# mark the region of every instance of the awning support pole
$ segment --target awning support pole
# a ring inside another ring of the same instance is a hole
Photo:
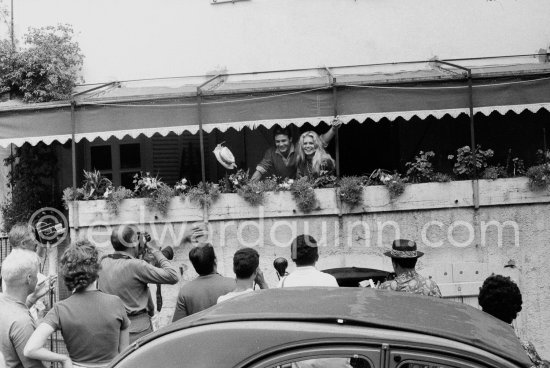
[[[336,79],[328,67],[325,68],[329,76],[329,82],[332,86],[333,98],[333,109],[334,117],[338,116],[338,100],[336,83]],[[340,158],[339,135],[339,129],[336,129],[335,135],[334,140],[335,138],[335,156],[336,176],[340,179]]]
[[[200,149],[201,153],[201,166],[202,182],[206,184],[206,173],[205,168],[206,168],[204,148],[204,137],[202,115],[202,88],[209,83],[221,76],[222,75],[216,75],[208,80],[197,87],[197,108],[199,128]]]
[[[206,186],[206,167],[204,147],[204,136],[202,116],[202,88],[206,85],[221,76],[220,75],[216,75],[197,87],[197,108],[199,127],[200,152],[201,156],[201,171],[202,183]],[[208,209],[205,205],[203,208],[203,221],[208,224]]]
[[[474,172],[473,187],[473,197],[474,207],[476,210],[479,209],[479,187],[478,174],[476,166],[476,152],[475,129],[474,119],[473,104],[473,93],[472,74],[471,69],[455,64],[444,61],[438,60],[433,60],[436,62],[458,68],[467,72],[468,87],[469,99],[469,106],[470,128],[471,150],[472,154],[471,159]]]
[[[72,183],[73,193],[76,193],[77,187],[76,159],[76,144],[75,140],[76,126],[76,115],[75,110],[76,106],[76,102],[73,98],[71,101],[71,126],[72,124],[71,133],[71,156],[72,178]],[[72,213],[73,227],[75,231],[78,230],[79,225],[78,222],[77,205],[77,201],[73,201],[72,209]]]

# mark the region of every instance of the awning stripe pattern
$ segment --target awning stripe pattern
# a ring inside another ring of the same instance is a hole
[[[223,132],[230,128],[239,130],[245,127],[254,128],[261,126],[269,128],[275,125],[285,126],[292,124],[299,126],[308,123],[315,125],[332,118],[333,109],[332,90],[328,88],[309,90],[299,93],[259,93],[252,95],[223,95],[203,96],[202,114],[203,128],[207,133],[217,129]],[[468,113],[468,89],[464,82],[447,85],[435,82],[431,85],[425,84],[421,87],[393,86],[338,86],[338,110],[345,124],[353,120],[363,123],[368,119],[375,121],[383,119],[394,120],[398,118],[409,120],[415,117],[425,119],[431,116],[438,118],[448,115],[454,117]],[[91,141],[97,138],[105,140],[111,137],[121,138],[125,136],[136,137],[141,134],[150,137],[155,134],[166,135],[170,133],[198,132],[198,114],[196,97],[118,104],[105,104],[94,102],[81,101],[77,103],[75,141],[85,139]],[[71,138],[72,128],[69,107],[35,111],[9,111],[0,113],[0,146],[4,147],[12,143],[19,146],[27,142],[34,145],[39,142],[49,144],[56,140],[63,143]],[[526,110],[536,112],[542,109],[550,110],[550,78],[541,78],[536,80],[505,83],[480,84],[473,87],[474,112],[488,115],[494,111],[504,114],[510,111],[520,113]]]

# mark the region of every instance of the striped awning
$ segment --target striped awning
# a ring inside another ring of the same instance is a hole
[[[334,96],[332,88],[325,77],[323,83],[304,83],[303,87],[264,91],[260,87],[245,93],[235,89],[229,93],[204,93],[201,105],[201,116],[204,131],[250,128],[309,124],[315,125],[332,120],[334,109]],[[130,137],[160,135],[185,132],[196,133],[199,129],[198,101],[196,96],[189,92],[176,97],[159,95],[119,99],[107,98],[79,99],[76,104],[74,131],[76,141],[87,140]],[[369,119],[379,121],[384,118],[389,120],[433,117],[440,118],[447,114],[453,117],[469,113],[469,94],[467,82],[460,76],[449,80],[414,83],[363,84],[346,81],[337,85],[337,111],[345,124],[353,120],[362,123]],[[71,139],[73,131],[70,103],[66,101],[61,103],[27,105],[6,109],[0,109],[0,146],[44,143],[49,144],[55,141],[64,143]],[[526,110],[536,112],[542,109],[550,110],[550,76],[540,75],[526,80],[515,76],[506,78],[474,80],[473,91],[474,112],[487,115],[494,112],[504,114],[512,111],[520,113]]]

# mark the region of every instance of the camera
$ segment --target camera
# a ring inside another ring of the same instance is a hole
[[[147,243],[151,241],[151,237],[149,233],[145,232],[139,232],[137,233],[138,237],[138,256],[144,256],[147,251]]]

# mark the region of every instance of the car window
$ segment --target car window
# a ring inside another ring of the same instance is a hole
[[[429,352],[410,351],[398,350],[393,350],[390,355],[390,368],[482,368],[482,366],[455,356],[448,356],[444,354],[437,354]]]
[[[445,365],[437,363],[427,362],[417,361],[413,361],[415,362],[407,362],[400,365],[399,364],[399,368],[457,368],[457,366]]]
[[[289,350],[287,349],[271,355],[246,367],[248,368],[380,368],[381,353],[380,348],[368,347],[369,346],[322,345],[313,347],[305,347]]]
[[[353,356],[355,357],[318,357],[306,359],[301,359],[286,363],[285,364],[272,366],[272,368],[373,368],[369,361],[369,360],[363,357]]]

